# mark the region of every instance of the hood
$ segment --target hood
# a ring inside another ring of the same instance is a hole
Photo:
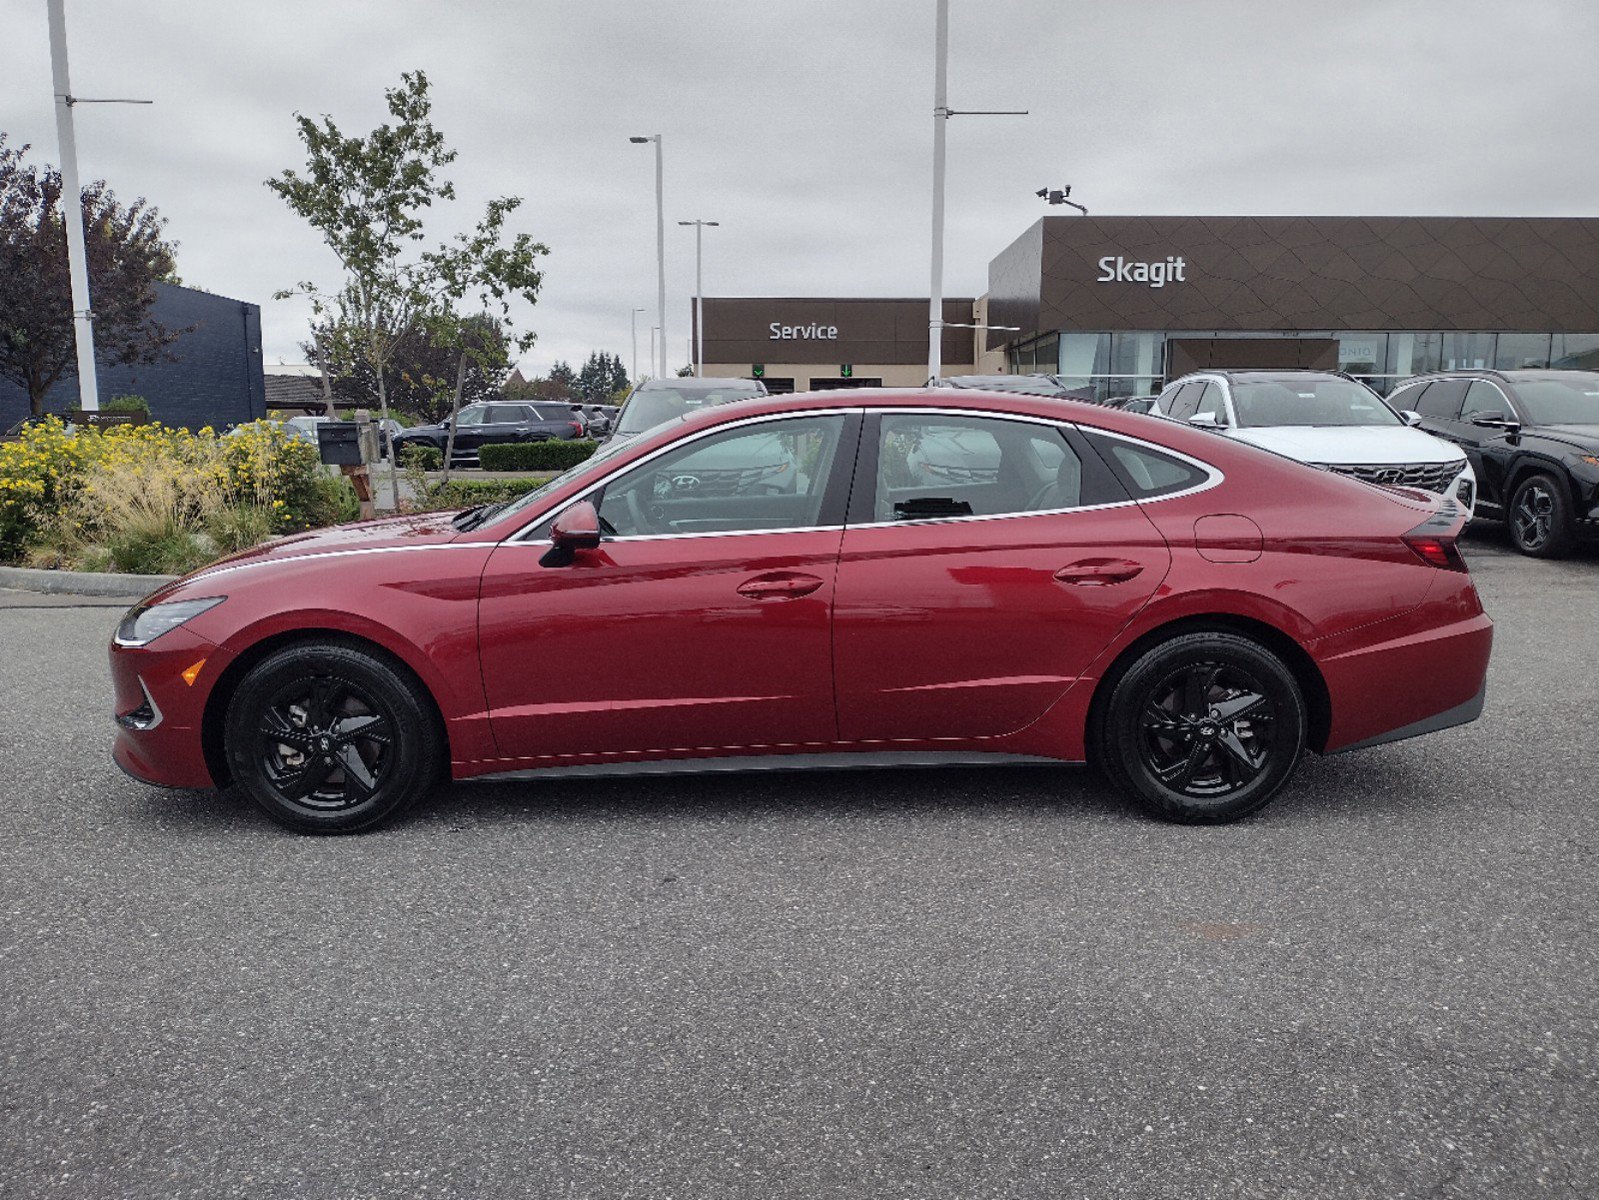
[[[207,565],[185,578],[191,580],[234,566],[331,552],[449,542],[462,535],[451,523],[452,511],[384,518],[331,527],[277,538]]]
[[[1228,430],[1227,436],[1303,462],[1319,464],[1386,464],[1447,462],[1463,460],[1464,454],[1458,447],[1415,428],[1403,426],[1276,426]]]
[[[1547,425],[1527,427],[1523,431],[1524,435],[1541,437],[1569,445],[1586,453],[1599,453],[1599,425]]]

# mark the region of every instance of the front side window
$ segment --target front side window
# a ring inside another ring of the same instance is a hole
[[[844,426],[843,413],[756,423],[715,433],[665,453],[607,482],[597,502],[602,531],[608,536],[623,537],[766,531],[817,527],[820,523],[823,500]]]
[[[1209,414],[1214,416],[1218,424],[1227,425],[1225,398],[1221,386],[1213,381],[1205,384],[1200,396],[1198,405],[1193,415]]]
[[[526,420],[528,415],[528,410],[521,406],[511,405],[494,405],[489,408],[487,422],[496,424],[513,423],[519,423]]]
[[[1460,380],[1439,380],[1430,384],[1416,402],[1416,410],[1425,416],[1439,420],[1454,421],[1460,416],[1467,384]]]
[[[484,423],[487,406],[483,405],[471,405],[461,410],[457,417],[457,426],[476,426]]]
[[[1027,513],[1077,507],[1082,503],[1082,475],[1080,461],[1056,426],[991,418],[922,414],[884,414],[879,421],[878,464],[873,520],[883,522]]]
[[[1470,383],[1467,389],[1463,406],[1463,419],[1468,421],[1476,415],[1497,415],[1508,418],[1513,415],[1510,404],[1498,387],[1488,381],[1478,380]]]

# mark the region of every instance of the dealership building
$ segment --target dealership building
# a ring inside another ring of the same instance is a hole
[[[1348,372],[1386,394],[1399,380],[1418,372],[1467,367],[1599,367],[1599,218],[1307,217],[1051,217],[1037,222],[990,262],[986,296],[944,302],[944,374],[1042,372],[1105,397],[1150,394],[1171,378],[1199,368],[1310,368]],[[926,299],[705,298],[705,373],[761,377],[773,392],[847,386],[914,386],[926,379],[928,305]]]

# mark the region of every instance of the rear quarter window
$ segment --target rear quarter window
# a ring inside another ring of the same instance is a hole
[[[1200,486],[1208,477],[1205,471],[1185,461],[1142,444],[1099,435],[1088,435],[1090,442],[1135,499],[1146,499],[1173,494]]]

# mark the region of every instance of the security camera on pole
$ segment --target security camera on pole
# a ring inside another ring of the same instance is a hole
[[[928,362],[929,382],[936,381],[942,373],[942,330],[948,326],[967,328],[998,328],[943,321],[943,264],[946,121],[954,115],[1027,115],[1027,110],[953,110],[948,107],[947,98],[949,0],[937,0],[935,48],[935,78],[931,275],[929,322],[929,351]]]

